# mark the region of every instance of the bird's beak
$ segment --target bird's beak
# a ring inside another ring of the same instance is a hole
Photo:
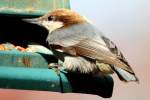
[[[32,18],[28,19],[21,19],[24,21],[28,23],[34,24],[41,25],[41,20],[38,18]]]
[[[45,28],[49,31],[51,32],[55,30],[64,26],[62,22],[58,21],[50,21],[44,20],[40,18],[32,18],[28,19],[21,19],[24,21],[28,23],[35,24],[41,26]]]

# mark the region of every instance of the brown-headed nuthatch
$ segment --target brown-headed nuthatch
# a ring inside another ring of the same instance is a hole
[[[134,72],[120,51],[112,41],[106,37],[96,28],[82,16],[75,12],[71,10],[65,9],[58,9],[56,10],[38,18],[28,19],[24,19],[30,23],[37,24],[41,26],[46,28],[49,32],[47,39],[48,44],[51,46],[52,50],[58,59],[59,59],[64,62],[63,63],[64,68],[69,71],[78,71],[82,73],[93,73],[110,74],[115,72],[121,80],[126,82],[131,81],[138,81],[138,78],[136,77]]]

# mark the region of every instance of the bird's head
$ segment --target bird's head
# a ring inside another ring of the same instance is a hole
[[[78,24],[81,23],[86,22],[86,21],[85,17],[84,17],[73,11],[68,9],[58,9],[45,15],[38,18],[24,19],[23,20],[27,22],[39,25],[46,28],[49,32],[51,32],[57,29],[62,28],[68,27],[74,25],[74,24]]]

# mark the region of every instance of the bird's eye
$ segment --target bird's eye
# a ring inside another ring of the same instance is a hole
[[[52,16],[49,16],[48,19],[50,22],[52,20]]]
[[[49,16],[48,19],[49,21],[54,20],[55,20],[55,17],[53,16]]]

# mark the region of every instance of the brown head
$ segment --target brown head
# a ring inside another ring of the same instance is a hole
[[[58,9],[45,15],[38,18],[30,19],[25,19],[25,21],[28,21],[26,22],[37,24],[44,27],[50,31],[51,32],[59,28],[73,26],[71,25],[82,23],[87,21],[84,17],[73,11],[68,9],[64,9],[65,8],[61,9]]]

